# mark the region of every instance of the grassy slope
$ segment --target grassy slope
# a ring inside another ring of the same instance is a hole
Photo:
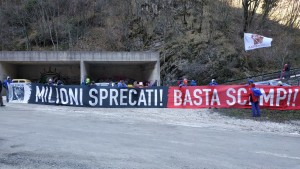
[[[296,120],[300,120],[300,114],[298,110],[281,111],[277,110],[271,110],[261,109],[261,117],[255,119],[264,121],[281,122],[287,122]],[[230,117],[234,117],[240,119],[253,119],[250,109],[218,109],[214,111],[216,111],[223,115],[229,116]]]

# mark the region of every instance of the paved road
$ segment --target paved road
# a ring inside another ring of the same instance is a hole
[[[44,106],[24,104],[24,108],[9,105],[4,108],[0,108],[0,169],[31,169],[35,168],[48,169],[52,168],[73,169],[129,169],[133,168],[140,169],[214,169],[300,169],[300,137],[296,135],[286,135],[258,132],[231,130],[213,127],[195,127],[158,123],[154,121],[144,121],[136,119],[116,118],[106,118],[101,115],[101,110],[104,114],[109,111],[113,114],[115,109],[100,109],[99,114],[89,113],[90,110],[97,111],[97,109],[82,108],[78,109],[84,115],[77,115],[75,107],[72,115],[58,111],[65,111],[69,108],[59,109],[51,112],[48,105],[44,111]],[[131,112],[130,108],[123,111]],[[181,110],[183,114],[185,110]]]

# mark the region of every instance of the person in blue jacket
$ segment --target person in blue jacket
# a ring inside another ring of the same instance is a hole
[[[195,80],[193,80],[190,82],[190,86],[197,86],[197,84]]]
[[[11,82],[12,84],[12,81],[10,77],[8,75],[6,80],[4,80],[3,85],[3,86],[6,90],[6,100],[8,104],[9,101],[9,91],[8,87]]]
[[[122,80],[121,79],[117,85],[118,88],[126,88],[127,87],[126,83]]]
[[[254,83],[255,82],[251,79],[248,80],[248,85],[250,85]]]
[[[215,79],[212,79],[210,83],[209,82],[209,86],[217,86],[218,84]]]

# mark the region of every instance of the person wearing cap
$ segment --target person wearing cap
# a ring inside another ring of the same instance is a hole
[[[278,86],[283,86],[282,81],[278,81],[278,85],[277,83]]]
[[[9,91],[8,87],[11,82],[12,84],[12,81],[10,77],[8,75],[6,80],[4,80],[3,85],[3,86],[6,90],[6,100],[8,104],[9,101]]]
[[[255,96],[254,94],[255,84],[253,83],[250,84],[251,90],[249,95],[251,104],[252,112],[252,116],[255,117],[260,117],[260,111],[259,100],[259,96]]]
[[[250,85],[254,83],[255,82],[251,79],[248,80],[248,85]]]
[[[209,82],[209,86],[217,86],[218,84],[215,79],[212,79],[210,83]]]
[[[0,79],[0,105],[1,107],[6,105],[3,104],[3,99],[1,94],[2,90],[2,81]]]

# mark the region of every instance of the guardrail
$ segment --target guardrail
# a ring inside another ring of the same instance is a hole
[[[282,82],[283,81],[294,86],[299,86],[300,84],[300,68],[294,68],[289,71],[289,75],[285,75],[289,77],[287,78],[281,77],[282,71],[277,71],[269,73],[259,74],[261,75],[250,76],[246,78],[241,78],[227,81],[223,84],[236,84],[247,83],[248,79],[252,79],[255,81],[265,81],[269,80],[278,79],[279,81],[280,77]]]
[[[223,83],[219,83],[222,84],[246,84],[248,81],[248,79],[253,79],[255,82],[272,80],[276,79],[280,80],[279,79],[283,82],[289,84],[293,86],[300,86],[300,68],[293,68],[295,69],[291,69],[288,76],[290,77],[288,78],[282,78],[280,79],[282,71],[277,71],[268,73],[260,74],[261,75],[250,76],[246,78],[241,78],[237,79],[229,80]],[[177,79],[179,80],[163,81],[162,80],[162,85],[165,86],[177,86],[179,81],[183,79]],[[188,80],[188,83],[190,83],[190,80]]]

